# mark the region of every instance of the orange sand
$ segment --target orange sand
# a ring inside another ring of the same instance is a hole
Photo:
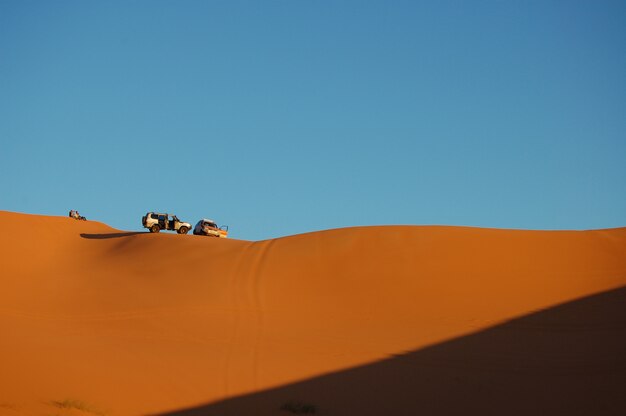
[[[619,392],[626,392],[626,280],[626,228],[590,231],[523,231],[434,226],[396,226],[345,228],[256,242],[172,234],[126,233],[97,222],[0,212],[0,362],[0,415],[141,415],[145,414],[284,415],[312,412],[331,415],[469,414],[473,409],[488,414],[586,414],[626,414],[626,401]]]

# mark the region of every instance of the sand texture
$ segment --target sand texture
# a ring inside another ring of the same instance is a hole
[[[436,226],[391,226],[344,228],[256,242],[185,235],[123,232],[94,221],[77,221],[69,218],[0,212],[0,409],[0,415],[209,415],[222,416],[311,414],[324,415],[626,415],[626,228],[586,231],[528,231]]]

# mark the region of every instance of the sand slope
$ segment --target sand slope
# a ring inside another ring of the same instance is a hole
[[[483,412],[492,404],[512,401],[511,392],[521,388],[533,406],[513,409],[508,413],[563,409],[564,395],[576,394],[573,410],[603,398],[600,415],[626,410],[610,386],[626,385],[626,365],[620,351],[626,350],[626,307],[622,307],[626,282],[626,228],[591,231],[521,231],[450,227],[394,226],[339,229],[256,242],[161,234],[121,232],[98,222],[0,212],[4,231],[8,224],[27,224],[32,233],[0,234],[0,414],[31,415],[105,414],[110,415],[168,414],[294,414],[313,409],[319,414],[418,414],[416,407],[434,414],[448,414],[471,404]],[[533,380],[547,378],[553,384],[576,383],[556,396],[530,387]],[[509,390],[499,390],[496,375],[522,373],[519,386],[508,379]],[[461,402],[458,409],[435,404]]]

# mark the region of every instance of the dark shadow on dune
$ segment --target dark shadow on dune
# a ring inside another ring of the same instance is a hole
[[[135,235],[140,234],[149,234],[146,232],[121,232],[117,233],[94,234],[81,233],[80,235],[82,238],[89,239],[106,239],[126,237]]]
[[[219,416],[312,414],[329,415],[525,415],[626,415],[626,287],[558,306],[522,317],[480,332],[368,365],[299,382],[282,387],[195,407],[162,413],[169,416]]]

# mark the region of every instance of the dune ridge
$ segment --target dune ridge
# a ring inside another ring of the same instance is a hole
[[[349,372],[505,325],[521,317],[626,287],[626,228],[583,231],[526,231],[437,226],[385,226],[336,229],[256,242],[182,235],[124,232],[94,221],[78,221],[68,218],[0,212],[3,224],[28,223],[30,233],[0,234],[0,358],[0,414],[71,414],[91,412],[114,415],[162,414],[196,408],[199,414],[235,414],[242,409],[208,408],[203,406],[255,395],[343,372]],[[381,400],[397,399],[385,410],[410,415],[412,395],[393,396],[397,383],[379,392]],[[265,399],[251,405],[256,414],[287,414],[291,411]],[[623,316],[610,317],[611,333],[626,329]],[[611,362],[597,371],[607,373],[609,367],[623,376],[624,368]],[[603,320],[578,330],[591,337]],[[333,394],[322,395],[328,414],[333,412]],[[83,409],[55,407],[55,403],[87,403]],[[382,407],[364,406],[360,414],[377,414]],[[336,413],[345,404],[341,391],[336,391]],[[533,361],[519,352],[518,365]],[[609,337],[609,349],[624,340]],[[561,323],[570,329],[571,315]],[[368,400],[376,404],[375,391]],[[350,383],[339,387],[350,391]]]

